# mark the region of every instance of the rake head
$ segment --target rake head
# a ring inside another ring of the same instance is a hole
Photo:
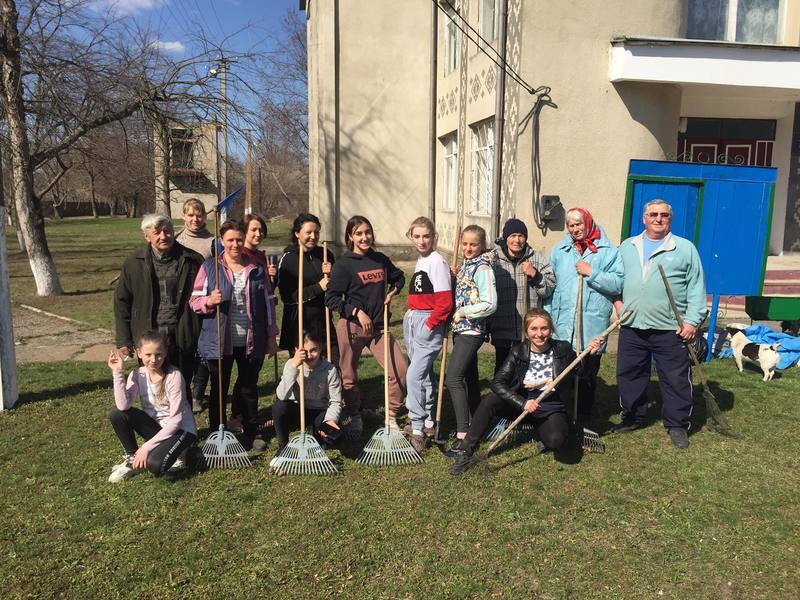
[[[336,468],[313,435],[302,432],[293,437],[281,451],[272,464],[273,471],[278,475],[326,475],[339,473]]]
[[[523,422],[512,431],[506,439],[509,441],[530,441],[533,437],[535,432],[534,428],[531,424]],[[510,425],[510,421],[504,418],[496,419],[494,426],[484,435],[484,441],[492,441],[498,438]]]
[[[598,433],[583,427],[581,445],[584,451],[588,452],[601,454],[605,453],[605,446]]]
[[[420,463],[424,460],[416,452],[401,432],[384,427],[377,430],[362,451],[356,462],[365,465],[378,465],[383,466]]]
[[[251,466],[247,452],[232,433],[225,430],[224,426],[220,425],[219,430],[210,434],[203,444],[201,449],[202,453],[202,464],[207,468],[217,469],[232,468],[242,468]]]

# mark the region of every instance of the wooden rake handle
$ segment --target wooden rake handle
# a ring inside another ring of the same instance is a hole
[[[304,257],[304,248],[302,243],[298,244],[299,251],[298,276],[298,348],[304,347],[303,340],[303,303],[302,299],[303,287]],[[300,403],[300,432],[305,434],[305,403],[304,374],[305,364],[301,363],[299,371],[298,380]]]
[[[445,331],[442,346],[442,357],[439,376],[437,399],[436,419],[437,427],[441,420],[444,389],[444,381],[446,366],[449,339],[447,330]],[[461,229],[459,226],[456,231],[453,254],[451,261],[451,266],[456,266],[457,262],[457,257],[461,236]]]
[[[557,386],[582,360],[585,356],[591,352],[591,347],[588,347],[576,356],[576,357],[550,384],[549,383],[535,399],[538,403],[552,392]],[[490,445],[485,454],[488,455],[499,446],[502,442],[530,413],[524,410],[522,412],[496,440]],[[622,324],[630,315],[632,311],[628,311],[605,330],[597,337],[605,337]]]
[[[330,310],[326,303],[325,308],[325,318],[326,340],[327,358],[328,362],[332,362],[331,347],[330,311]],[[323,263],[328,263],[328,246],[326,240],[323,244]],[[324,277],[328,279],[329,276],[325,273]]]

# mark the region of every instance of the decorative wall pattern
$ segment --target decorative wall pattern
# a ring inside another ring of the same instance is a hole
[[[521,87],[507,76],[505,94],[505,120],[503,142],[502,180],[500,206],[501,223],[518,213],[516,205],[517,153],[519,134],[519,111]],[[510,67],[519,72],[521,60],[522,36],[521,19],[522,0],[510,0],[508,10],[507,38],[506,47],[506,61]]]
[[[466,192],[465,187],[466,157],[468,153],[465,151],[467,136],[467,101],[469,92],[468,69],[468,61],[469,40],[466,35],[460,34],[460,57],[459,108],[458,137],[459,149],[457,169],[457,208],[456,215],[458,228],[462,226]],[[465,21],[469,22],[469,10],[470,2],[459,2],[459,10]]]

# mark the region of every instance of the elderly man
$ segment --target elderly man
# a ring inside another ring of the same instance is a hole
[[[617,361],[617,378],[620,397],[622,422],[611,430],[617,433],[629,432],[642,427],[647,409],[646,392],[651,374],[651,358],[655,357],[662,400],[662,418],[673,444],[678,448],[688,448],[688,432],[692,403],[691,362],[684,342],[690,342],[707,314],[704,275],[698,252],[691,241],[671,234],[672,206],[658,198],[647,203],[643,211],[644,232],[623,242],[619,247],[624,273],[622,314],[629,310],[634,313],[620,330]],[[678,327],[658,266],[663,267],[684,322],[682,327]]]
[[[141,248],[128,257],[123,265],[115,293],[116,344],[123,356],[134,356],[133,348],[141,334],[148,330],[157,330],[167,335],[170,341],[169,361],[182,372],[187,388],[187,399],[191,397],[188,391],[194,365],[199,328],[199,318],[188,306],[195,278],[203,261],[202,256],[176,242],[173,225],[168,216],[149,214],[143,217],[141,227],[148,245]]]

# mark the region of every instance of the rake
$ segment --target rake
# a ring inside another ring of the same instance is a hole
[[[533,439],[535,432],[535,427],[527,423],[523,423],[514,430],[510,436],[515,441],[529,441]],[[508,428],[510,421],[504,418],[499,418],[495,420],[493,427],[484,435],[484,441],[492,441],[496,439]]]
[[[332,363],[331,342],[331,321],[330,308],[325,304],[325,321],[326,343],[326,357],[328,361]],[[327,241],[323,243],[323,263],[328,263],[328,250]],[[326,273],[325,277],[327,280],[329,276]]]
[[[446,367],[449,340],[446,328],[442,344],[442,356],[439,375],[436,415],[436,423],[433,441],[443,452],[448,440],[441,437],[442,408],[444,397],[444,382]],[[451,266],[455,267],[457,263],[457,258],[461,235],[461,228],[458,227],[455,234],[454,249],[451,261]]]
[[[723,415],[715,398],[709,388],[708,381],[706,377],[705,372],[697,356],[692,344],[684,342],[700,380],[706,405],[706,412],[711,419],[711,423],[710,427],[719,434],[731,437],[739,437],[730,426]],[[658,264],[659,271],[663,280],[669,301],[679,327],[682,327],[684,322],[678,308],[666,275],[662,265]]]
[[[224,399],[222,381],[223,377],[222,366],[222,352],[220,314],[221,305],[217,305],[216,314],[217,342],[217,375],[220,425],[218,431],[211,433],[205,440],[201,449],[202,463],[208,468],[241,468],[251,466],[247,452],[231,431],[225,431],[225,420]],[[214,239],[213,250],[215,266],[215,288],[219,290],[219,279],[220,275],[219,262],[219,251],[217,239]],[[217,234],[219,230],[219,218],[216,216]]]
[[[581,448],[588,452],[601,454],[605,452],[605,444],[602,442],[598,433],[583,426],[582,431],[578,429],[578,404],[580,392],[580,374],[576,374],[574,380],[573,423],[573,427],[576,432],[576,436],[581,436]],[[578,286],[576,309],[576,322],[575,331],[576,349],[579,353],[583,351],[582,311],[583,299],[583,275],[579,273],[577,282]]]
[[[420,463],[424,461],[400,431],[391,429],[389,425],[389,416],[388,367],[390,360],[388,337],[389,333],[388,304],[384,304],[383,326],[384,364],[384,400],[385,422],[384,426],[376,431],[363,449],[356,462],[365,465],[374,465],[387,466]]]
[[[304,384],[305,376],[305,365],[301,363],[298,378],[300,413],[300,433],[292,437],[289,442],[280,452],[270,466],[277,475],[320,475],[337,474],[337,470],[314,436],[306,432],[305,411],[305,388]],[[298,344],[303,345],[303,305],[302,298],[303,280],[304,248],[303,244],[299,244],[298,289]]]
[[[489,456],[520,424],[530,414],[526,411],[523,411],[494,441],[485,452],[475,454],[472,458],[473,462],[477,463],[485,461]],[[587,354],[591,352],[591,348],[586,348],[556,377],[542,390],[535,400],[539,402],[552,392],[557,386],[582,360]],[[605,337],[622,324],[630,316],[631,312],[629,311],[611,325],[597,337]]]

